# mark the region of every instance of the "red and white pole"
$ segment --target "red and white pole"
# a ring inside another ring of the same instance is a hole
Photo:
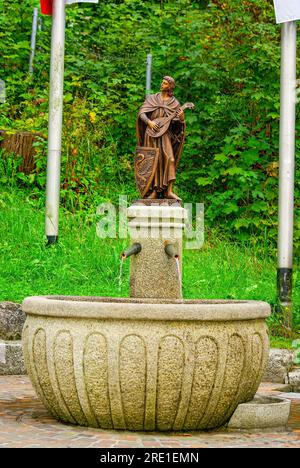
[[[49,114],[48,139],[47,174],[46,197],[46,207],[45,230],[46,236],[49,244],[54,244],[58,238],[59,212],[60,186],[61,149],[62,133],[63,101],[64,67],[65,45],[65,37],[66,5],[70,5],[74,3],[98,3],[98,0],[40,0],[41,9],[41,13],[47,15],[52,15],[51,61],[50,68]]]
[[[42,14],[47,15],[52,15],[53,7],[53,0],[40,0],[41,12]]]
[[[52,14],[51,62],[50,67],[49,115],[48,134],[47,182],[46,189],[46,208],[45,231],[49,245],[56,242],[58,238],[59,210],[60,188],[61,145],[62,133],[63,99],[64,69],[65,41],[65,0],[55,0],[51,1],[41,0],[41,4],[43,4],[43,11],[48,12],[47,14]]]

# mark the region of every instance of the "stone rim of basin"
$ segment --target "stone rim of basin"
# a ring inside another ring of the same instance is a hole
[[[99,318],[122,319],[165,320],[227,321],[234,320],[249,320],[266,318],[270,315],[271,311],[270,305],[263,301],[213,300],[174,300],[102,297],[68,296],[38,296],[26,298],[23,302],[23,310],[26,314],[47,316]],[[124,311],[122,307],[126,303],[126,310]]]

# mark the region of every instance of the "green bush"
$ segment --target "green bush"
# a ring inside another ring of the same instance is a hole
[[[134,183],[133,157],[135,145],[135,122],[137,110],[144,99],[145,87],[145,61],[147,52],[153,53],[153,92],[157,91],[162,76],[166,74],[174,76],[178,84],[176,94],[180,101],[193,101],[197,107],[194,112],[186,111],[187,129],[187,141],[178,171],[177,190],[184,200],[205,202],[206,208],[206,224],[219,227],[228,237],[244,241],[252,237],[274,248],[277,230],[278,150],[280,71],[280,27],[275,25],[273,2],[269,0],[215,0],[207,1],[175,0],[170,1],[108,0],[97,5],[73,5],[67,8],[64,126],[62,164],[62,200],[65,207],[72,210],[86,207],[96,197],[116,201],[119,193],[137,196]],[[50,37],[51,19],[43,16],[43,27],[38,36],[34,78],[28,77],[28,64],[32,10],[39,2],[33,0],[3,1],[0,19],[0,47],[3,52],[0,76],[7,84],[7,101],[0,109],[0,128],[33,130],[47,134]],[[27,180],[28,184],[44,189],[46,163],[43,148],[37,150],[38,176]],[[299,249],[300,223],[297,210],[295,231],[296,248]],[[297,172],[295,198],[299,198],[299,172]],[[297,163],[299,159],[300,142],[297,137]],[[298,118],[297,133],[300,129],[300,122]]]

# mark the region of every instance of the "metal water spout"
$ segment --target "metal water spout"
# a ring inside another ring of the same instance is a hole
[[[173,243],[167,243],[165,246],[165,251],[168,256],[172,258],[178,259],[179,257],[178,253]]]
[[[123,252],[122,251],[121,258],[124,260],[132,255],[135,255],[141,252],[142,248],[141,244],[139,243],[134,243],[133,245]]]
[[[178,251],[175,247],[174,244],[170,243],[166,242],[168,243],[165,243],[165,251],[166,253],[169,257],[174,259],[176,264],[176,267],[178,282],[180,296],[182,299],[182,283],[180,265],[180,261]]]

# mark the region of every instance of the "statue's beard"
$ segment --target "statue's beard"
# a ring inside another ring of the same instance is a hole
[[[161,92],[165,92],[167,95],[171,97],[172,95],[172,93],[170,89],[164,90],[166,89],[161,88]]]

